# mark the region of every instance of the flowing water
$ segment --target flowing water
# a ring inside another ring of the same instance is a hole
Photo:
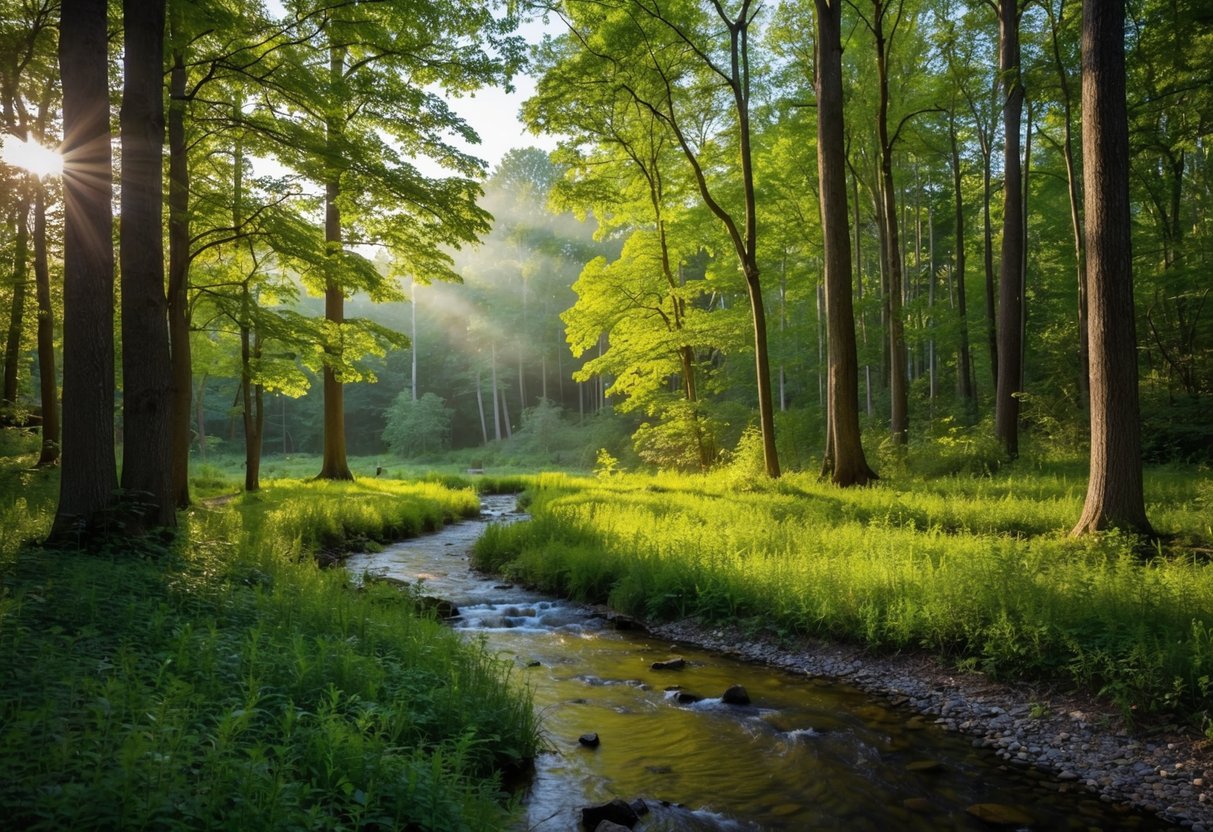
[[[970,739],[948,733],[845,685],[800,676],[616,629],[589,609],[513,586],[469,569],[468,551],[487,523],[519,519],[513,497],[484,497],[482,521],[454,524],[437,533],[349,559],[346,566],[356,575],[377,574],[421,584],[421,593],[454,601],[462,615],[453,625],[517,665],[541,712],[550,750],[538,757],[519,828],[557,831],[579,829],[580,807],[618,797],[629,801],[641,796],[651,810],[639,828],[645,830],[921,830],[994,828],[966,811],[975,804],[998,804],[1021,814],[1007,816],[1005,828],[1081,830],[1172,828],[1154,817],[1121,812],[1083,792],[1062,793],[1040,772],[1009,768],[988,751],[973,749]],[[734,683],[745,687],[752,705],[725,705],[720,695]],[[651,664],[677,656],[687,661],[682,669],[654,670]],[[598,733],[599,747],[582,747],[580,735]]]

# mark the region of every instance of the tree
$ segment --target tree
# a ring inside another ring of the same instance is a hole
[[[393,452],[403,457],[417,456],[444,450],[450,445],[451,420],[452,412],[435,393],[428,392],[414,401],[409,390],[403,390],[387,412],[387,424],[383,432],[383,439],[391,448]]]
[[[1082,34],[1082,123],[1085,232],[1089,286],[1088,317],[1090,328],[1091,451],[1089,484],[1082,515],[1071,533],[1077,535],[1114,527],[1142,534],[1152,533],[1145,511],[1141,463],[1141,440],[1138,401],[1137,348],[1133,292],[1130,226],[1128,121],[1125,94],[1124,27],[1124,0],[1084,0]]]
[[[1021,78],[1019,34],[1020,16],[1019,0],[989,0],[996,7],[999,23],[999,67],[1004,93],[1004,183],[1003,233],[999,279],[998,337],[998,360],[995,411],[995,433],[1007,454],[1013,458],[1018,455],[1019,397],[1022,387],[1022,342],[1024,237],[1025,231],[1021,150],[1021,129],[1024,92]]]
[[[165,0],[125,1],[123,5],[124,37],[124,86],[121,113],[122,136],[120,250],[122,283],[123,457],[121,485],[125,493],[148,505],[139,512],[151,526],[169,527],[176,526],[170,451],[170,390],[171,376],[164,277],[162,220],[163,192],[162,154],[164,145],[163,60]]]
[[[112,317],[114,278],[111,201],[112,197],[107,45],[107,3],[103,0],[62,0],[59,51],[63,91],[65,228],[64,233],[63,454],[59,501],[51,534],[52,539],[67,541],[99,531],[105,510],[110,507],[117,482],[113,445],[114,366]]]
[[[834,483],[843,487],[866,484],[877,475],[868,465],[862,447],[858,418],[858,364],[852,296],[852,280],[845,172],[844,124],[842,87],[841,0],[815,0],[817,15],[817,44],[818,175],[824,247],[829,372],[828,379],[829,434],[824,468]]]

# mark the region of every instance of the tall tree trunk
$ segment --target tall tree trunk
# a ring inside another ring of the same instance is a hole
[[[883,203],[884,232],[882,236],[889,268],[887,280],[888,315],[889,319],[888,332],[890,356],[890,428],[894,441],[900,445],[908,442],[908,393],[904,323],[902,307],[903,289],[903,259],[900,248],[892,154],[893,150],[888,128],[889,87],[887,73],[888,44],[885,36],[884,19],[887,9],[883,0],[874,0],[872,27],[877,53],[877,68],[879,91],[877,131],[880,148],[880,192]]]
[[[864,456],[858,421],[858,375],[846,196],[841,55],[841,0],[815,0],[818,36],[817,40],[818,166],[825,263],[825,297],[829,346],[829,374],[828,379],[830,434],[833,440],[832,481],[840,486],[863,485],[875,477]]]
[[[999,0],[1000,39],[1000,70],[1005,95],[1004,108],[1004,203],[1003,236],[999,279],[998,366],[995,418],[995,433],[1007,455],[1013,458],[1018,455],[1019,400],[1021,373],[1022,272],[1024,252],[1023,184],[1020,152],[1023,91],[1020,75],[1019,13],[1017,0]]]
[[[63,95],[64,159],[64,199],[63,454],[59,500],[50,539],[68,544],[100,530],[103,513],[111,506],[117,481],[113,444],[114,371],[113,336],[114,265],[112,239],[112,163],[110,145],[107,34],[107,3],[103,0],[62,0],[59,51]]]
[[[411,367],[410,372],[410,382],[411,400],[415,403],[418,399],[417,372],[418,367],[417,356],[417,323],[416,314],[418,298],[417,293],[417,284],[415,279],[411,279],[410,304],[411,319],[410,348]]]
[[[496,352],[495,341],[491,345],[491,392],[493,404],[493,413],[494,435],[495,440],[499,442],[502,438],[500,407],[500,400],[497,373]]]
[[[325,317],[330,326],[330,342],[325,345],[326,359],[323,374],[323,403],[324,431],[322,468],[316,479],[353,480],[353,475],[348,466],[344,418],[344,396],[343,383],[336,368],[341,359],[340,331],[344,320],[344,292],[340,278],[343,243],[339,202],[341,172],[332,160],[326,173],[325,194],[325,238],[326,244]],[[341,105],[340,92],[344,84],[346,48],[339,46],[329,46],[330,61],[329,88],[330,104],[335,107]],[[332,116],[326,126],[331,155],[335,150],[342,127],[339,116]],[[335,43],[337,38],[330,29],[329,42]]]
[[[241,387],[242,421],[245,443],[245,492],[259,491],[259,470],[264,429],[263,387],[254,381],[254,362],[259,360],[261,355],[261,339],[254,322],[252,308],[255,302],[252,298],[248,279],[242,288],[240,333],[241,345]]]
[[[991,212],[992,186],[991,182],[992,150],[987,148],[983,155],[983,263],[985,282],[985,307],[988,349],[990,357],[991,379],[996,387],[998,376],[998,345],[996,311],[997,286],[994,274],[993,259],[993,233]]]
[[[1144,534],[1153,533],[1145,512],[1142,475],[1135,321],[1132,280],[1128,129],[1125,96],[1124,38],[1124,0],[1084,0],[1082,38],[1083,73],[1082,80],[1084,199],[1089,295],[1091,390],[1091,456],[1089,485],[1082,514],[1072,533],[1076,535],[1113,527]]]
[[[189,216],[189,175],[185,125],[186,81],[185,57],[182,48],[173,48],[168,113],[169,168],[168,223],[168,294],[167,299],[172,387],[170,447],[173,499],[178,508],[190,505],[189,466],[192,377],[192,359],[189,333],[190,315],[188,300],[190,227]],[[179,30],[180,4],[175,3],[170,22],[170,36],[175,46],[184,36]]]
[[[38,310],[37,335],[42,417],[40,454],[37,465],[41,467],[57,464],[60,453],[60,428],[57,379],[54,346],[54,315],[52,306],[47,244],[46,213],[46,189],[42,181],[35,184],[33,241],[34,265]]]
[[[12,304],[5,348],[3,386],[3,392],[0,398],[0,405],[11,407],[17,405],[20,355],[20,348],[24,327],[24,316],[28,278],[29,194],[24,180],[33,177],[19,177],[18,182],[20,193],[11,218],[15,233],[13,259],[12,285],[13,289]]]
[[[1063,139],[1061,148],[1066,170],[1071,226],[1073,236],[1076,272],[1078,342],[1078,396],[1079,408],[1089,408],[1089,343],[1087,309],[1087,280],[1081,210],[1082,199],[1073,150],[1073,98],[1068,72],[1061,54],[1059,30],[1065,20],[1065,0],[1062,0],[1056,19],[1053,15],[1051,1],[1043,4],[1049,15],[1054,63],[1058,78],[1063,109]]]
[[[975,404],[972,378],[965,282],[966,257],[964,205],[962,195],[962,170],[954,114],[949,121],[949,133],[954,193],[955,217],[955,251],[954,280],[959,326],[959,350],[957,360],[957,390],[970,417],[975,416],[973,409]]]
[[[138,512],[151,526],[170,527],[176,524],[170,451],[170,409],[171,371],[168,340],[162,229],[164,120],[163,93],[163,49],[166,0],[124,1],[123,6],[124,32],[124,87],[121,111],[121,242],[123,422],[122,490],[150,504]]]
[[[486,446],[489,440],[488,436],[487,424],[482,392],[481,371],[477,366],[475,379],[476,399],[482,433],[482,444]]]

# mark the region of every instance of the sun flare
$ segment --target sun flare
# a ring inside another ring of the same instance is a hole
[[[63,170],[63,158],[58,152],[44,147],[31,139],[21,140],[13,136],[5,136],[0,147],[0,160],[11,166],[21,168],[38,176],[59,175]]]

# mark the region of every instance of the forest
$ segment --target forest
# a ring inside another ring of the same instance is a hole
[[[890,651],[917,650],[996,679],[1047,682],[1094,695],[1131,723],[1145,717],[1213,737],[1213,525],[1213,8],[1198,0],[389,0],[0,0],[0,322],[5,334],[0,419],[0,654],[54,657],[3,682],[4,747],[34,749],[68,734],[100,756],[130,754],[138,732],[181,753],[206,731],[209,750],[158,785],[175,824],[227,817],[220,791],[183,798],[201,769],[273,812],[241,824],[274,829],[335,821],[419,828],[500,828],[502,777],[543,752],[531,699],[479,645],[457,639],[427,612],[352,594],[332,563],[476,514],[475,494],[521,492],[534,520],[486,532],[472,563],[531,587],[647,620],[760,621],[763,628]],[[161,809],[140,794],[141,762],[103,777],[68,781],[111,814],[91,817],[48,784],[78,765],[63,739],[53,759],[3,751],[0,804],[28,827],[159,825]],[[467,114],[487,89],[528,89],[517,115],[536,140],[486,161]],[[460,692],[421,715],[399,704],[417,686]],[[291,773],[233,768],[245,753],[289,756]],[[384,700],[375,731],[358,703]],[[430,802],[371,788],[391,780]],[[164,728],[136,727],[156,702]],[[107,702],[83,722],[66,714]]]

